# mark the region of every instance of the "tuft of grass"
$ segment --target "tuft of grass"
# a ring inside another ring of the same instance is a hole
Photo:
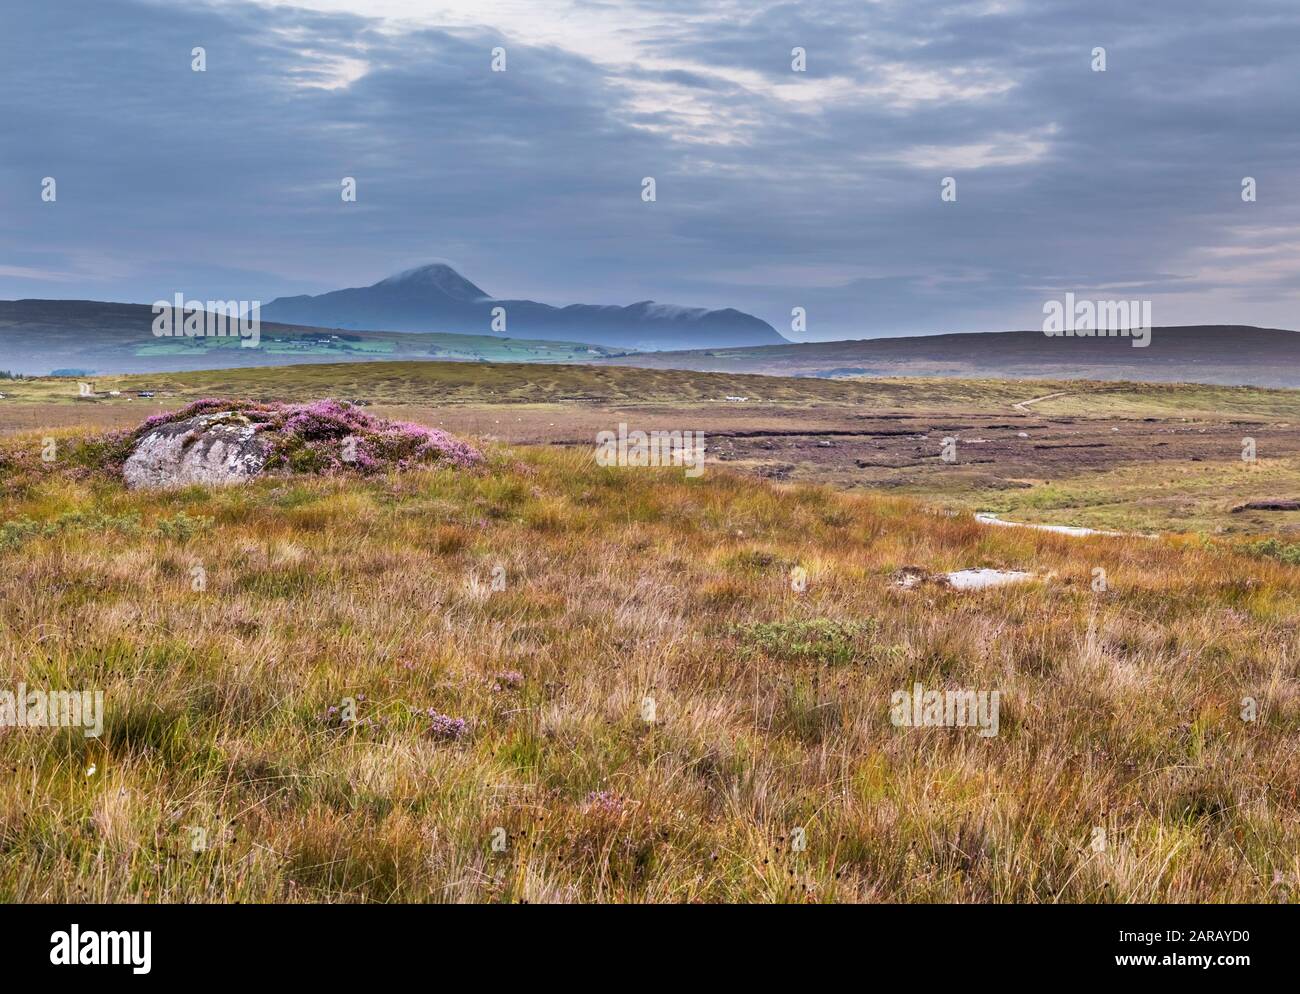
[[[879,627],[872,620],[842,621],[827,619],[748,623],[734,626],[732,632],[745,652],[758,652],[778,662],[809,662],[827,665],[841,665],[864,660],[872,651]]]
[[[1244,544],[1243,548],[1248,554],[1259,557],[1273,559],[1292,566],[1300,566],[1300,543],[1292,543],[1284,542],[1274,536],[1256,542]]]

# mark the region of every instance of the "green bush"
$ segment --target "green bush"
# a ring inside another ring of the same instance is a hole
[[[843,621],[815,619],[805,621],[765,622],[734,626],[730,633],[741,642],[744,651],[758,652],[777,660],[792,662],[813,662],[830,665],[844,664],[869,656],[872,642],[878,630],[875,620]]]
[[[155,524],[155,533],[161,537],[173,539],[180,542],[185,542],[199,532],[207,529],[212,523],[212,519],[204,516],[194,517],[187,515],[184,511],[180,511],[170,518],[159,518]]]
[[[1246,552],[1257,557],[1274,559],[1293,566],[1300,566],[1300,543],[1285,543],[1275,538],[1271,538],[1248,544],[1244,547]]]
[[[40,527],[35,521],[25,518],[0,523],[0,549],[9,549],[16,548],[40,532]]]
[[[57,535],[73,533],[114,532],[125,535],[137,535],[141,529],[140,514],[130,513],[118,516],[108,515],[98,512],[71,511],[65,513],[43,525],[26,517],[0,523],[0,549],[15,549],[34,537],[53,537]]]

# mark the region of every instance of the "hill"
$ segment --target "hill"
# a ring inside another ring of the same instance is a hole
[[[633,356],[617,356],[601,361],[649,367],[821,377],[886,376],[947,376],[977,378],[1128,380],[1292,387],[1300,386],[1300,334],[1292,331],[1241,326],[1189,326],[1152,329],[1150,346],[1135,349],[1128,338],[1050,338],[1036,331],[979,333],[790,344],[755,348],[699,349]]]
[[[565,340],[532,341],[491,334],[470,335],[329,329],[262,321],[258,348],[242,348],[237,338],[155,337],[151,330],[155,315],[149,305],[90,301],[32,299],[0,302],[0,370],[40,376],[61,368],[83,369],[96,374],[174,371],[189,369],[265,366],[322,362],[410,359],[436,359],[471,362],[482,361],[572,362],[612,354],[616,350]]]

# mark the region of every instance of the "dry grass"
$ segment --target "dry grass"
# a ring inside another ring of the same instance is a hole
[[[836,409],[842,407],[859,414],[882,411],[915,413],[1015,412],[1015,405],[1047,396],[1027,409],[1039,417],[1156,417],[1160,418],[1241,417],[1300,418],[1300,390],[1179,383],[929,377],[822,378],[611,366],[506,362],[378,361],[89,376],[100,397],[79,398],[77,378],[38,378],[0,382],[0,431],[25,405],[71,405],[82,409],[86,425],[111,417],[112,411],[172,406],[206,396],[238,396],[265,401],[309,401],[326,395],[365,399],[375,404],[419,406],[636,403],[735,407],[723,401],[728,394],[747,397],[742,409],[760,412],[769,404]],[[157,398],[146,402],[128,395],[141,390],[154,391]],[[117,399],[103,396],[113,389],[125,394]]]
[[[0,898],[11,901],[1269,901],[1300,873],[1297,641],[1300,571],[1187,540],[1080,540],[980,525],[903,500],[770,485],[712,470],[696,481],[669,470],[598,469],[586,451],[494,449],[483,471],[425,470],[370,480],[266,480],[243,488],[132,495],[88,468],[70,435],[54,468],[39,464],[37,436],[12,436],[0,448],[0,522],[14,522],[0,539],[0,687],[102,688],[108,713],[100,740],[66,729],[0,729]],[[892,726],[889,696],[913,683],[1001,692],[1000,732]],[[1031,568],[1050,579],[985,593],[895,589],[889,576],[909,563],[933,570],[975,566]],[[471,723],[459,741],[431,737],[428,708]],[[1242,697],[1259,700],[1257,720],[1240,719]],[[354,698],[357,723],[328,712]],[[792,567],[808,570],[807,590],[791,589]],[[192,590],[193,567],[206,570],[206,590]],[[1090,582],[1100,566],[1110,590],[1095,593]]]

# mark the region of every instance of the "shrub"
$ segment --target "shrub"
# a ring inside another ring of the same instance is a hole
[[[134,512],[116,516],[95,512],[72,511],[63,514],[43,525],[26,517],[7,521],[0,525],[0,549],[13,549],[38,536],[51,537],[61,534],[103,533],[112,532],[128,536],[138,534],[141,528],[140,515]]]
[[[1274,559],[1293,566],[1300,566],[1300,543],[1285,543],[1276,538],[1270,538],[1245,545],[1245,550],[1250,554],[1258,557]]]
[[[155,524],[155,533],[161,537],[172,539],[181,542],[187,541],[196,534],[210,527],[213,519],[204,516],[192,517],[181,511],[170,518],[159,518]]]
[[[828,664],[844,664],[869,655],[871,641],[878,630],[874,620],[854,621],[836,621],[828,619],[815,619],[806,621],[766,622],[733,626],[732,633],[746,650],[760,652],[774,659],[791,662],[814,662]]]
[[[201,415],[229,412],[231,418],[268,434],[275,440],[267,468],[319,474],[346,472],[369,474],[423,463],[444,462],[463,468],[479,463],[483,457],[476,449],[440,430],[409,422],[396,422],[379,418],[348,402],[329,399],[305,404],[262,403],[205,397],[175,412],[156,415],[146,420],[128,439],[134,441],[161,425],[187,420]]]
[[[14,519],[0,524],[0,549],[9,549],[16,548],[39,533],[40,527],[37,523],[27,518]]]

